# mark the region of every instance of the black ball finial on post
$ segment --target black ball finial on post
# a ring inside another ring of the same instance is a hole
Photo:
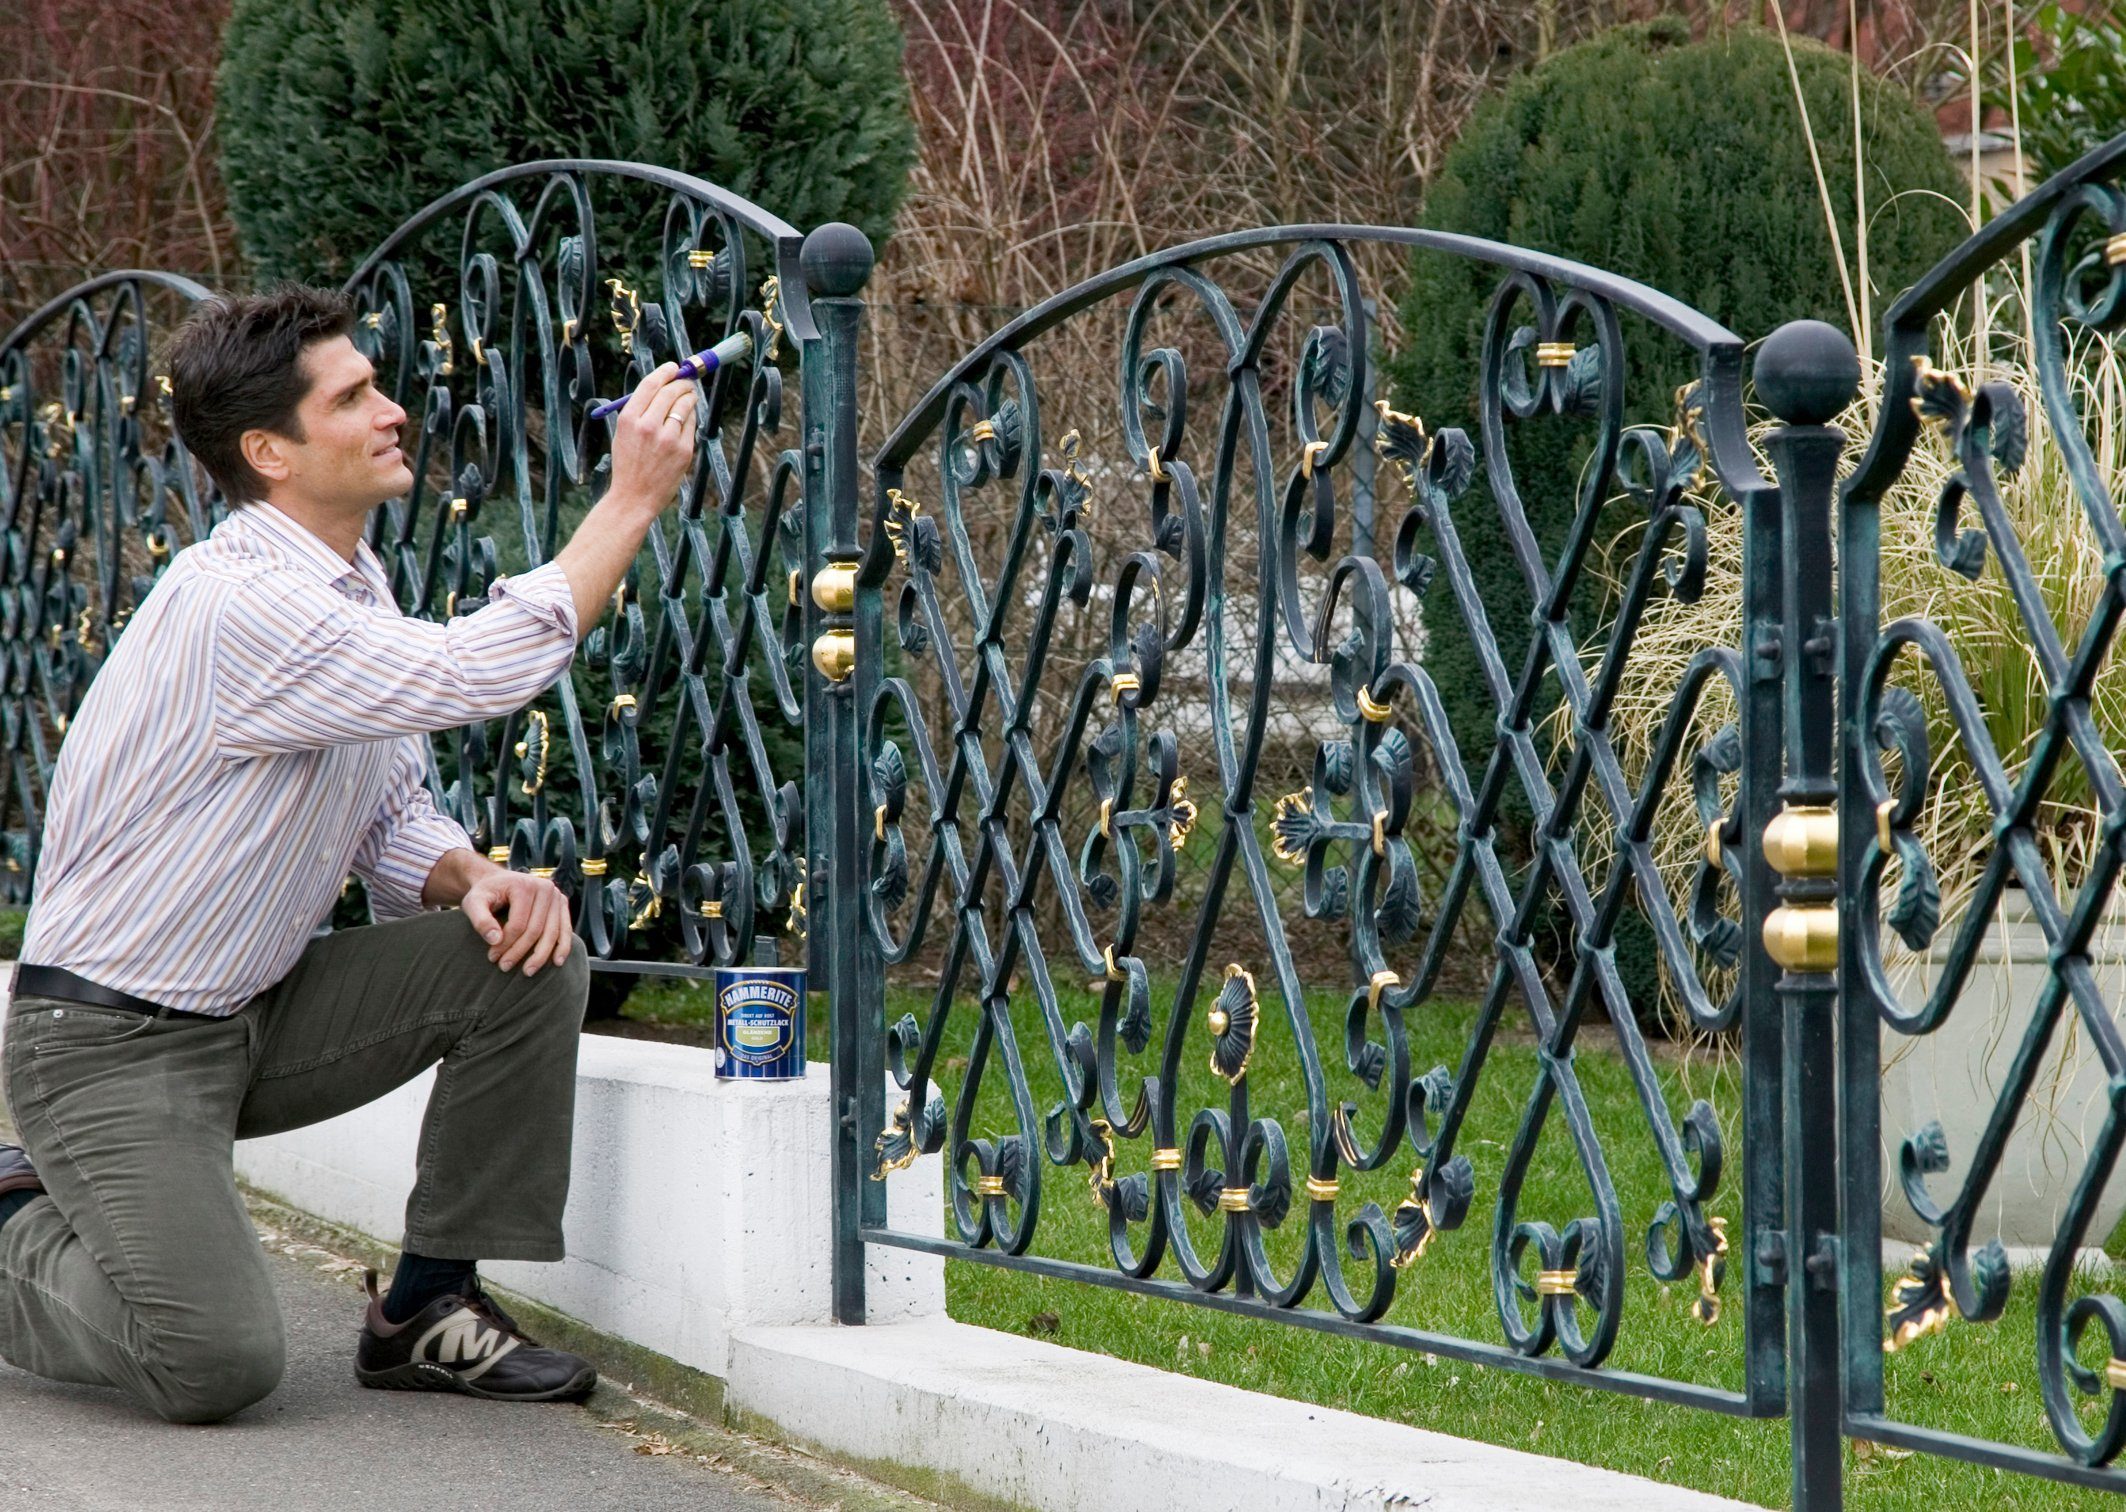
[[[1773,332],[1759,348],[1752,367],[1758,396],[1776,417],[1790,425],[1823,425],[1829,423],[1852,401],[1861,380],[1858,358],[1852,341],[1838,328],[1819,320],[1805,319],[1788,322]]]
[[[861,291],[874,266],[875,256],[868,238],[857,228],[846,223],[834,222],[820,225],[805,237],[800,253],[800,265],[811,297],[850,297]]]

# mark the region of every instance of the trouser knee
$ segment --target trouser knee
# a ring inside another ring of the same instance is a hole
[[[171,1423],[200,1424],[220,1422],[269,1395],[281,1381],[285,1363],[285,1334],[277,1316],[270,1327],[260,1326],[241,1337],[169,1351],[148,1364],[149,1382],[148,1406]]]
[[[557,1033],[564,1024],[569,1030],[580,1030],[587,1006],[590,978],[588,955],[581,940],[573,941],[566,961],[544,967],[535,977],[523,978],[520,970],[516,974],[528,1008],[538,1014],[556,1021]]]

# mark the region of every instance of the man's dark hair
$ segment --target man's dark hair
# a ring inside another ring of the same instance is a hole
[[[297,409],[309,388],[299,362],[305,346],[352,333],[355,322],[354,304],[344,293],[288,282],[260,294],[224,296],[201,304],[172,335],[167,353],[175,427],[187,450],[209,471],[231,505],[263,498],[267,484],[244,459],[239,442],[248,430],[261,429],[302,441]]]

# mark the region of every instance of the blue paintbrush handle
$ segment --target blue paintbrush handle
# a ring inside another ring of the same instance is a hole
[[[748,333],[741,331],[681,361],[675,379],[704,379],[728,363],[744,359],[751,352],[752,344]],[[595,420],[614,414],[624,407],[630,395],[600,402],[590,411],[589,418]]]

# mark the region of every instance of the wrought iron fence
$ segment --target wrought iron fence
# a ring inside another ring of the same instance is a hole
[[[1741,339],[1657,290],[1524,250],[1403,229],[1281,226],[1199,242],[1104,272],[1005,325],[954,362],[878,450],[868,531],[858,521],[856,336],[870,247],[848,227],[798,232],[706,183],[634,164],[534,163],[464,185],[397,230],[352,277],[365,349],[418,420],[416,488],[371,530],[409,614],[465,613],[497,574],[545,559],[599,484],[591,400],[668,355],[743,328],[762,356],[706,391],[701,462],[570,677],[517,717],[441,738],[434,791],[491,855],[553,875],[606,966],[694,973],[801,927],[833,1020],[837,1313],[863,1321],[865,1245],[894,1245],[1743,1416],[1792,1419],[1797,1506],[1837,1506],[1848,1436],[2126,1490],[2126,1304],[2077,1262],[2126,1141],[2126,1040],[2092,951],[2126,857],[2112,643],[2126,614],[2126,532],[2117,509],[2126,281],[2126,137],[2085,158],[1982,230],[1888,312],[1872,436],[1842,483],[1859,362],[1828,326],[1783,327],[1756,354],[1753,430]],[[170,432],[154,331],[207,291],[164,273],[117,272],[83,283],[0,339],[0,722],[10,760],[1,892],[27,898],[53,751],[101,658],[166,561],[224,511]],[[2019,1280],[1980,1224],[2052,1046],[2073,1036],[2096,1065],[2100,1122],[2043,1255],[2031,1351],[2055,1452],[1969,1439],[1891,1409],[1882,1356],[1936,1328],[1993,1324]],[[1973,966],[2011,904],[2044,944],[1969,1150],[1930,1120],[1897,1127],[1901,1211],[1929,1240],[1884,1293],[1883,1052],[1972,1017]],[[1399,411],[1378,386],[1361,243],[1429,249],[1496,268],[1468,428]],[[2039,693],[2017,738],[1939,609],[1883,624],[1886,519],[1932,444],[1951,454],[1934,513],[1937,560],[1962,581],[1997,571]],[[1736,1074],[1716,1098],[1677,1093],[1617,969],[1618,926],[1642,915],[1683,1021],[1733,1043]],[[1514,466],[1523,438],[1565,429],[1580,440],[1577,521],[1555,544],[1530,531]],[[2041,561],[2009,497],[2041,441],[2087,521],[2082,555]],[[1496,728],[1459,741],[1421,656],[1443,616],[1473,636]],[[945,1157],[946,1237],[889,1227],[884,1184],[922,1155]],[[1646,629],[1725,573],[1740,602],[1683,657],[1652,655]],[[1685,1370],[1647,1346],[1655,1283],[1680,1287],[1711,1363]],[[1924,812],[1953,781],[1983,816],[1959,892]],[[1467,564],[1478,531],[1520,563],[1524,601],[1480,601]],[[592,198],[610,188],[637,225],[658,205],[655,241],[599,235]],[[1629,1091],[1621,1123],[1589,1100],[1593,1035]],[[1476,941],[1481,1000],[1456,1018],[1441,984]],[[1478,1314],[1442,1306],[1455,1265],[1481,1278]],[[2028,257],[2022,332],[1990,312]],[[1523,614],[1534,629],[1524,659],[1502,657],[1500,627]],[[1627,699],[1656,708],[1650,739],[1619,733]],[[1507,803],[1533,816],[1525,852],[1504,843]],[[1573,948],[1546,961],[1534,935],[1558,917]],[[2037,414],[2002,375],[2025,349]],[[1899,976],[1932,949],[1923,991]],[[2069,612],[2052,583],[2087,577]]]
[[[1741,1388],[1609,1370],[1635,1250],[1660,1281],[1702,1281],[1714,1316],[1729,1245],[1716,1212],[1726,1139],[1709,1104],[1672,1109],[1614,965],[1611,934],[1624,907],[1644,909],[1692,1020],[1708,1030],[1743,1024],[1755,1096],[1777,1084],[1768,973],[1738,942],[1769,877],[1739,837],[1761,828],[1777,768],[1737,766],[1732,753],[1773,706],[1734,648],[1709,647],[1680,674],[1662,748],[1644,772],[1626,772],[1605,734],[1608,713],[1650,596],[1694,592],[1704,567],[1706,508],[1776,508],[1742,431],[1740,339],[1655,290],[1515,248],[1382,228],[1299,226],[1199,242],[1101,275],[1007,325],[950,370],[877,455],[878,504],[858,594],[859,807],[870,831],[857,1003],[886,1013],[861,1027],[853,1095],[871,1096],[871,1066],[890,1065],[903,1100],[863,1116],[869,1169],[844,1171],[864,1239],[1189,1300],[1535,1373],[1753,1415],[1781,1410],[1778,1296],[1762,1276],[1745,1277]],[[1373,345],[1349,247],[1361,241],[1439,248],[1501,270],[1482,352],[1479,435],[1364,403]],[[1583,1030],[1615,1038],[1667,1188],[1646,1232],[1629,1235],[1572,1053]],[[1479,1339],[1384,1316],[1483,1201],[1501,1336]],[[1511,467],[1521,427],[1578,427],[1589,449],[1580,525],[1553,562],[1526,525]],[[1464,1124],[1510,1015],[1543,1051],[1495,1191],[1476,1192]],[[1424,615],[1460,615],[1481,648],[1499,739],[1461,752],[1418,655]],[[1110,300],[1127,304],[1105,415],[1051,413],[1041,339]],[[1457,1067],[1414,1064],[1410,1036],[1471,913],[1497,949]],[[1520,558],[1540,632],[1528,661],[1507,666],[1466,567],[1465,535],[1504,530]],[[1734,842],[1706,862],[1699,906],[1680,905],[1653,864],[1652,818],[1686,757],[1702,788],[1700,824]],[[1566,620],[1617,524],[1612,495],[1637,517],[1636,561],[1591,674]],[[1102,1261],[1035,1255],[1047,1168],[1075,1165],[1107,1213]],[[944,1240],[884,1228],[875,1177],[943,1151],[952,1231]],[[1408,483],[1402,511],[1354,541],[1348,492],[1364,418]],[[1627,332],[1679,353],[1693,381],[1651,424],[1626,424]],[[1587,1190],[1571,1210],[1524,1212],[1523,1182],[1538,1148],[1579,1165]],[[1554,902],[1574,919],[1582,944],[1569,980],[1547,978],[1528,932],[1533,911]],[[1502,852],[1494,823],[1509,787],[1525,795],[1541,840],[1525,864]],[[1424,896],[1415,848],[1422,815],[1444,812],[1452,841],[1443,886]],[[1763,1224],[1779,1209],[1777,1149],[1753,1151],[1742,1221]],[[1297,1068],[1297,1106],[1264,1107],[1250,1089],[1271,1054]],[[1548,740],[1533,713],[1552,682],[1571,711],[1567,740]],[[949,1078],[941,1049],[956,1017],[974,1021],[963,1068]],[[1183,920],[1172,956],[1142,946],[1160,914]],[[1191,889],[1176,889],[1176,856],[1200,848],[1211,858]],[[1288,665],[1313,693],[1268,717]],[[1302,979],[1294,952],[1340,964],[1335,980]],[[1301,910],[1281,906],[1280,877],[1300,877]],[[1326,1007],[1343,1022],[1318,1042],[1310,1016]],[[1089,456],[1081,438],[1095,427],[1118,444]],[[1093,979],[1081,1009],[1057,983]],[[1374,1177],[1407,1167],[1400,1196]],[[1697,717],[1716,686],[1727,714]]]
[[[858,581],[852,808],[865,845],[851,997],[837,1004],[838,1256],[844,1318],[860,1322],[862,1247],[894,1245],[1737,1414],[1792,1419],[1796,1505],[1838,1506],[1848,1436],[2111,1490],[2126,1490],[2126,1304],[2077,1261],[2126,1139],[2126,1041],[2092,949],[2126,857],[2126,792],[2099,703],[2126,603],[2126,536],[2117,511],[2126,249],[2125,137],[2005,212],[1890,309],[1866,454],[1841,484],[1860,365],[1843,335],[1808,322],[1775,332],[1756,357],[1756,398],[1774,418],[1750,428],[1738,339],[1649,289],[1518,250],[1382,228],[1285,227],[1204,241],[1105,272],[1010,322],[956,361],[877,452],[874,516]],[[1996,1321],[2020,1278],[1974,1231],[2051,1043],[2079,1033],[2097,1067],[2095,1132],[2038,1276],[2033,1361],[2056,1451],[1973,1439],[1885,1408],[1883,1355],[1933,1328]],[[1476,371],[1477,434],[1380,407],[1375,443],[1407,488],[1365,534],[1349,510],[1371,344],[1348,247],[1363,238],[1435,246],[1500,270]],[[1900,1129],[1896,1196],[1932,1239],[1887,1293],[1881,1266],[1883,1050],[1972,1014],[1971,968],[2017,881],[2041,943],[2036,1003],[2018,1016],[1973,1149],[1954,1151],[1938,1122]],[[1950,634],[1920,615],[1881,628],[1881,510],[1931,420],[1954,456],[1935,524],[1939,561],[1967,579],[1997,564],[2042,696],[2015,750]],[[1952,328],[2015,330],[1998,301],[2027,256],[2029,379],[2093,542],[2074,563],[2032,563],[2001,482],[2025,463],[2036,421],[1997,374],[2015,344],[1980,335],[1960,380],[1937,345]],[[1740,1077],[1727,1106],[1673,1105],[1614,969],[1615,928],[1643,910],[1688,1023],[1732,1038]],[[1917,816],[1941,783],[1946,729],[1987,812],[1970,897],[1945,909]],[[1559,424],[1584,428],[1578,518],[1562,544],[1533,538],[1513,478],[1517,437]],[[1737,1357],[1703,1377],[1634,1370],[1634,1338],[1665,1327],[1635,1277],[1688,1284]],[[1459,618],[1479,646],[1497,732],[1458,748],[1418,652],[1431,615]],[[1651,669],[1633,654],[1648,613],[1697,596],[1719,550],[1741,560],[1732,632]],[[1413,1057],[1455,929],[1477,915],[1492,974],[1451,1066]],[[1464,545],[1477,530],[1501,536],[1521,566],[1536,632],[1526,661],[1497,654],[1501,607],[1471,590]],[[1476,1217],[1489,1217],[1487,1330],[1429,1322],[1425,1289]],[[1477,1181],[1471,1129],[1510,1017],[1525,1022],[1537,1070],[1512,1092],[1503,1159]],[[943,1157],[945,1237],[888,1226],[883,1184],[923,1155]],[[1608,1038],[1638,1097],[1631,1128],[1598,1128],[1581,1087],[1584,1036]],[[1648,409],[1627,375],[1664,342],[1694,367],[1673,414]],[[1651,747],[1629,753],[1610,729],[1622,687],[1669,696]],[[1652,1148],[1661,1201],[1639,1228],[1609,1172],[1635,1145]],[[1529,934],[1544,908],[1562,908],[1575,942],[1566,971],[1544,973]],[[1056,369],[1105,320],[1108,397],[1088,414],[1085,374]],[[1445,882],[1420,890],[1415,821],[1429,800],[1445,823]],[[1511,792],[1535,813],[1533,853],[1507,854],[1496,821]],[[2072,867],[2045,835],[2072,780],[2080,841]],[[2086,565],[2091,587],[2066,615],[2040,577]],[[1949,942],[1917,1003],[1896,979],[1938,937]],[[1584,1196],[1562,1203],[1543,1171],[1577,1166]],[[1687,872],[1655,830],[1692,826]],[[1566,629],[1575,602],[1594,609],[1592,644]],[[1087,1242],[1057,1204],[1095,1207]]]
[[[806,656],[819,610],[803,589],[828,410],[853,407],[851,322],[815,322],[797,229],[711,183],[644,164],[553,160],[504,169],[459,186],[394,230],[346,281],[361,313],[355,339],[412,420],[413,491],[376,512],[369,534],[407,614],[438,620],[479,608],[494,576],[543,562],[580,518],[603,479],[606,426],[587,411],[656,365],[740,330],[753,338],[752,360],[720,371],[703,387],[700,460],[566,679],[512,718],[439,735],[429,779],[438,801],[494,860],[551,877],[568,896],[594,960],[636,971],[697,971],[806,934],[807,833],[805,706],[821,676]],[[123,272],[86,282],[33,314],[0,342],[0,458],[5,461],[7,683],[0,713],[14,766],[3,824],[9,898],[27,899],[56,742],[116,633],[176,550],[208,533],[229,507],[173,435],[166,385],[153,375],[158,329],[209,292],[187,279]],[[817,251],[861,277],[870,256],[854,231],[825,227]],[[596,196],[626,217],[598,222]],[[795,365],[804,382],[786,394],[785,368]]]
[[[2126,1492],[2116,1459],[2126,1440],[2126,1309],[2115,1280],[2079,1266],[2126,1138],[2126,1041],[2121,1032],[2122,981],[2092,958],[2117,951],[2105,930],[2126,855],[2126,792],[2118,762],[2126,734],[2109,705],[2122,685],[2116,638],[2126,607],[2126,528],[2121,521],[2121,329],[2126,326],[2126,136],[2084,157],[1994,220],[1899,299],[1883,318],[1883,401],[1863,459],[1840,489],[1840,781],[1835,790],[1842,1091],[1838,1143],[1814,1154],[1838,1192],[1839,1271],[1846,1299],[1842,1389],[1847,1430],[1872,1440]],[[2031,1348],[2047,1424],[2065,1460],[2024,1445],[1981,1442],[1909,1419],[1884,1400],[1885,1319],[1862,1302],[1882,1296],[1885,1211],[1925,1237],[1891,1288],[1887,1344],[1901,1348],[1934,1329],[1999,1324],[2013,1291],[2034,1285],[1989,1231],[1987,1206],[2010,1182],[2002,1157],[2025,1133],[2064,1055],[2095,1062],[2087,1093],[2099,1127],[2060,1157],[2075,1179],[2041,1242]],[[1930,445],[1949,454],[1932,533],[1940,569],[1959,586],[1997,574],[2013,607],[2001,637],[2030,672],[2026,719],[1972,661],[1987,651],[1952,633],[1939,609],[1884,623],[1884,502]],[[2000,1040],[1991,1075],[1883,1128],[1883,1059],[1969,1030],[1976,1020]],[[1973,794],[1984,819],[1969,838],[1975,882],[1946,907],[1937,875],[1965,858],[1929,845],[1922,814],[1947,774]],[[2042,451],[2064,474],[2063,505],[2083,543],[2073,554],[2030,540],[2034,522],[2014,497]],[[2029,1003],[1993,1001],[1976,966],[2018,927],[2038,937],[2016,969],[2037,983]],[[1980,1116],[1953,1139],[1942,1127],[1967,1092]],[[1883,1135],[1895,1140],[1897,1181],[1884,1199]],[[1931,952],[1932,971],[1916,977],[1908,963]]]

